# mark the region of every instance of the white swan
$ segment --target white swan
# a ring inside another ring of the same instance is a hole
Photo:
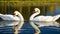
[[[30,17],[29,21],[30,19],[30,23],[32,27],[36,30],[36,33],[34,34],[38,34],[41,33],[39,28],[34,24],[33,19],[38,13],[34,14]]]
[[[14,15],[6,14],[5,15],[1,14],[0,15],[0,21],[1,19],[5,21],[6,20],[16,21],[20,21],[20,18],[16,16],[14,18]]]
[[[18,25],[19,22],[23,21],[24,23],[24,19],[22,15],[17,11],[16,12],[15,10],[14,15],[6,15],[0,14],[0,17],[5,21],[0,21],[2,22],[0,24],[5,24],[3,25],[11,26]],[[9,20],[7,22],[4,20]],[[14,22],[15,23],[12,23],[10,22]],[[17,16],[18,14],[18,18]],[[10,21],[10,20],[11,20],[12,21]],[[14,20],[15,21],[13,21],[13,20]],[[4,23],[4,22],[5,22],[6,23]]]
[[[60,16],[60,15],[52,16],[38,16],[36,15],[40,14],[40,9],[38,8],[33,9],[36,11],[34,11],[35,13],[31,15],[30,20],[33,21],[53,21],[57,20]],[[36,16],[38,17],[35,17]]]

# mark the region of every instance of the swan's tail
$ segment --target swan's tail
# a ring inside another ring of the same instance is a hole
[[[60,18],[60,15],[57,15],[53,17],[53,21],[55,21]]]

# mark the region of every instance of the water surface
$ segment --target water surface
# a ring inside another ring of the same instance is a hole
[[[59,22],[34,22],[36,26],[37,25],[41,31],[41,33],[39,34],[60,34],[60,26]],[[15,24],[15,25],[19,23],[20,22],[14,21],[16,22],[12,21],[0,21],[0,34],[14,34],[14,33],[13,25]],[[22,28],[21,29],[20,31],[19,29],[19,34],[34,34],[35,33],[35,29],[33,28],[32,27],[29,23],[30,22],[24,22],[24,24]]]

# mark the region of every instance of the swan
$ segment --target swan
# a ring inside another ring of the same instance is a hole
[[[14,15],[7,14],[3,15],[5,14],[0,14],[0,20],[6,21],[4,20],[13,21],[20,21],[20,18],[17,16],[14,17]]]
[[[31,15],[29,21],[30,19],[30,22],[31,26],[35,29],[37,33],[41,33],[40,29],[34,24],[34,21],[53,21],[57,20],[60,16],[60,15],[52,16],[38,16],[36,15],[40,14],[40,9],[39,8],[35,8],[34,10],[34,14]],[[35,17],[36,16],[38,17]]]
[[[40,9],[39,8],[35,8],[34,11],[35,13],[31,15],[30,20],[33,21],[56,21],[60,16],[60,15],[52,16],[38,16],[36,15],[40,14]],[[38,17],[35,17],[36,16]]]
[[[35,29],[36,33],[34,34],[38,34],[41,33],[40,29],[34,24],[33,19],[38,13],[36,13],[31,16],[30,17],[29,22],[30,20],[30,25]],[[39,10],[39,12],[40,12],[40,11]]]
[[[23,16],[20,14],[20,12],[16,11],[14,12],[14,15],[8,15],[6,14],[5,16],[4,14],[0,14],[0,17],[5,21],[1,21],[1,23],[0,24],[3,24],[8,26],[14,26],[14,25],[17,25],[20,21],[24,21],[24,19]],[[10,23],[6,23],[6,21]],[[15,23],[11,23],[11,22],[15,22]],[[18,17],[17,17],[18,14]],[[6,21],[5,20],[6,20]],[[8,21],[7,20],[8,20]],[[11,20],[11,21],[10,20]],[[5,23],[4,23],[5,22]]]
[[[24,23],[24,19],[22,15],[17,11],[15,11],[14,14],[15,18],[18,14],[20,21],[16,27],[16,25],[12,26],[14,27],[14,34],[18,34],[18,30],[20,30]]]

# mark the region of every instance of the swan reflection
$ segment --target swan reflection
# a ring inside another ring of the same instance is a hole
[[[33,21],[30,22],[31,26],[35,29],[35,34],[37,34],[41,33],[40,29],[35,25]]]
[[[18,24],[20,22],[18,21],[0,21],[0,27],[9,26],[13,26]]]
[[[44,27],[44,26],[56,26],[56,27],[60,27],[60,22],[51,22],[51,21],[32,21],[32,22],[30,22],[33,28],[38,31],[35,32],[35,34],[40,34],[41,33],[41,30],[40,29],[38,29],[38,27],[40,28],[40,27]],[[34,24],[34,23],[36,23]],[[37,24],[35,25],[35,24]],[[38,32],[40,32],[38,33]],[[38,25],[38,26],[37,26]],[[40,31],[39,30],[40,30]]]
[[[53,26],[60,27],[60,22],[56,22],[46,21],[36,21],[32,22],[36,24],[37,26],[38,24],[39,29],[40,27],[49,26]],[[40,33],[36,33],[39,32],[39,31],[35,32],[34,34],[40,34],[41,32],[41,30]]]
[[[35,21],[34,23],[38,25],[38,27],[49,26],[54,26],[59,27],[60,26],[60,22],[56,22],[46,21]]]

